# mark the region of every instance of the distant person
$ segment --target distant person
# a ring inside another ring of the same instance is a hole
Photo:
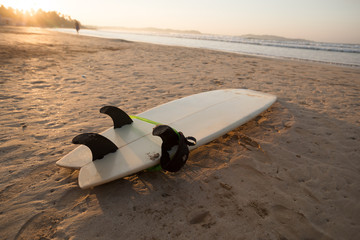
[[[75,27],[78,34],[80,29],[80,24],[76,19],[75,22]]]

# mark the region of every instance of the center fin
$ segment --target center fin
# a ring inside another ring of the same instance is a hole
[[[125,125],[130,124],[134,121],[122,110],[116,107],[112,106],[105,106],[100,109],[100,113],[103,113],[109,115],[112,119],[114,124],[114,128],[120,128]]]

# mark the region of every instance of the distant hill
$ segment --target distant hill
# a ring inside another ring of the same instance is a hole
[[[161,33],[171,33],[190,34],[203,34],[199,31],[193,30],[183,30],[167,29],[163,29],[151,27],[143,28],[136,28],[118,27],[112,27],[106,26],[104,27],[97,27],[100,29],[111,29],[123,31],[138,32],[142,32]]]
[[[92,28],[104,29],[109,30],[116,30],[129,32],[142,33],[158,33],[169,34],[173,33],[180,34],[197,34],[195,35],[207,34],[196,30],[186,30],[164,29],[151,27],[143,28],[139,28],[117,27],[106,26],[102,27],[96,27],[94,26],[90,28]],[[241,35],[240,37],[248,39],[268,40],[279,41],[293,41],[312,42],[312,41],[304,39],[300,39],[288,38],[279,36],[271,35],[263,35],[247,34],[245,35]],[[91,27],[90,26],[86,26],[89,28]]]
[[[300,39],[288,38],[279,36],[271,35],[261,35],[247,34],[245,35],[241,35],[241,37],[249,39],[269,40],[280,41],[299,41],[312,42],[312,41],[304,39]]]

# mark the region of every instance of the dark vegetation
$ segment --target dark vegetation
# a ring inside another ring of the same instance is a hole
[[[45,27],[66,28],[70,28],[74,27],[75,19],[73,19],[69,16],[66,16],[56,11],[52,11],[46,12],[40,9],[36,11],[32,10],[33,11],[21,11],[10,7],[6,9],[2,4],[0,7],[0,25],[17,25],[22,26]]]

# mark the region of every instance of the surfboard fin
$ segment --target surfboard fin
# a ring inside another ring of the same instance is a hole
[[[185,164],[188,158],[189,154],[189,150],[188,146],[192,146],[196,144],[196,139],[193,137],[185,137],[182,132],[176,132],[170,127],[166,125],[157,125],[153,130],[152,134],[155,136],[159,136],[162,140],[160,164],[163,169],[172,172],[176,172],[180,170]],[[175,153],[171,158],[168,151],[174,146],[178,146]]]
[[[112,141],[105,137],[99,134],[95,133],[83,133],[73,138],[72,142],[75,144],[82,144],[86,146],[91,150],[93,158],[92,160],[94,161],[98,159],[102,159],[107,154],[115,152],[118,148]]]
[[[163,143],[162,144],[162,148],[164,148],[164,150],[168,151],[174,146],[178,144],[179,140],[179,138],[176,132],[170,127],[166,125],[159,125],[154,128],[152,133],[154,136],[158,136],[162,139]]]
[[[100,109],[100,113],[103,113],[109,115],[112,119],[114,124],[114,128],[120,128],[125,125],[130,124],[134,121],[122,110],[116,107],[112,106],[105,106]]]

